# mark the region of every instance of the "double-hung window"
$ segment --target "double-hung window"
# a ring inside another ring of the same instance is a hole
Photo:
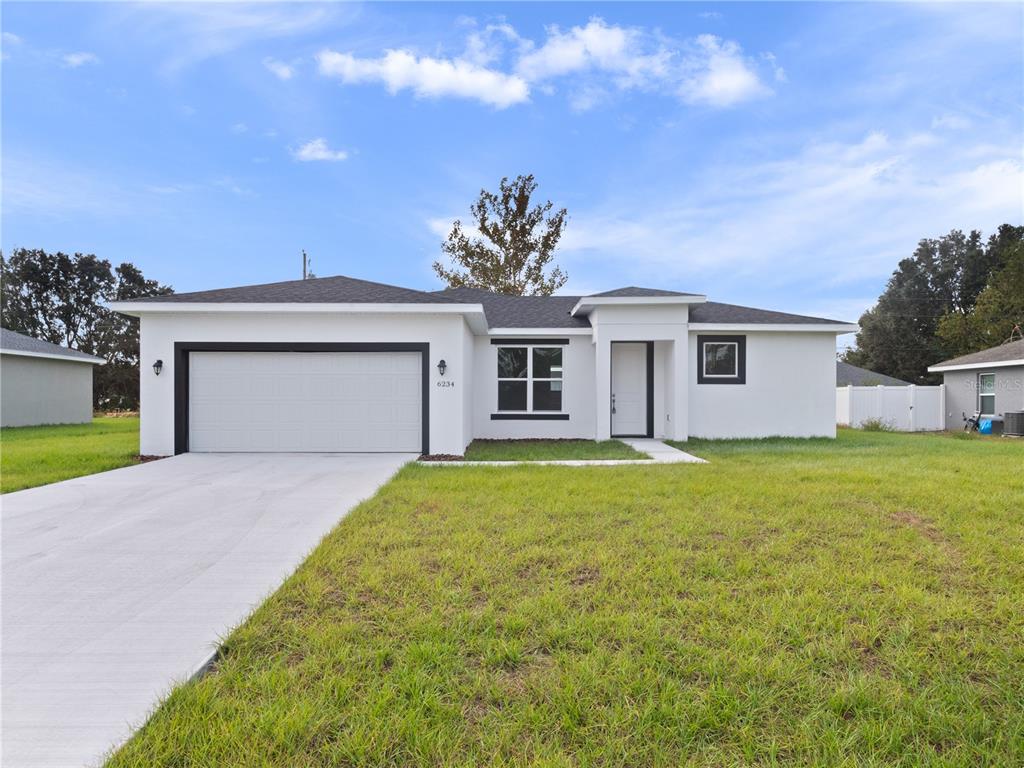
[[[539,346],[500,346],[497,350],[498,399],[497,408],[499,412],[561,412],[563,405],[563,348]]]
[[[984,373],[979,375],[978,380],[979,402],[979,410],[982,416],[995,416],[995,399],[996,385],[994,373]]]

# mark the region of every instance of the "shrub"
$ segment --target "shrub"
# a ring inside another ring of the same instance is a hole
[[[891,432],[896,431],[893,424],[880,418],[874,418],[863,421],[859,426],[861,430],[869,432]]]

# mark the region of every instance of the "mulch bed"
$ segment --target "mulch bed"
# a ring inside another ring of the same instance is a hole
[[[464,460],[464,456],[460,455],[446,454],[426,454],[419,457],[419,461],[426,462],[439,462],[462,461]]]

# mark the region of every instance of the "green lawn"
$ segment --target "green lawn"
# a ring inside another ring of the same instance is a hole
[[[617,440],[598,441],[569,439],[561,440],[474,440],[466,450],[465,457],[466,461],[528,461],[594,459],[646,459],[650,457]]]
[[[229,638],[212,673],[175,691],[138,735],[111,760],[114,766],[462,766],[1022,765],[1024,754],[1024,442],[845,431],[834,441],[694,442],[686,446],[711,464],[575,468],[445,469],[411,466],[339,524],[294,576]]]
[[[7,428],[0,430],[0,492],[4,493],[37,486],[125,466],[133,463],[139,451],[139,419],[127,417],[97,417],[89,424]]]

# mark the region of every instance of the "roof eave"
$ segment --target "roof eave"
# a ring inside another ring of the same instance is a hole
[[[1012,360],[1002,361],[978,362],[948,365],[941,363],[927,368],[928,372],[935,373],[951,372],[963,370],[982,369],[1004,367],[1024,366],[1024,358]]]
[[[695,295],[667,296],[627,297],[604,297],[598,296],[582,297],[570,311],[570,315],[575,316],[579,313],[585,315],[598,306],[625,305],[683,305],[698,304],[707,302],[707,296],[693,294]]]
[[[797,331],[808,332],[831,333],[838,335],[857,332],[859,328],[857,324],[841,323],[696,323],[690,322],[689,330],[710,331],[780,331],[793,332]]]
[[[19,350],[4,348],[0,348],[0,354],[7,355],[49,359],[78,363],[96,365],[102,365],[106,363],[104,359],[99,357],[88,355],[76,356],[54,353],[44,353]]]

